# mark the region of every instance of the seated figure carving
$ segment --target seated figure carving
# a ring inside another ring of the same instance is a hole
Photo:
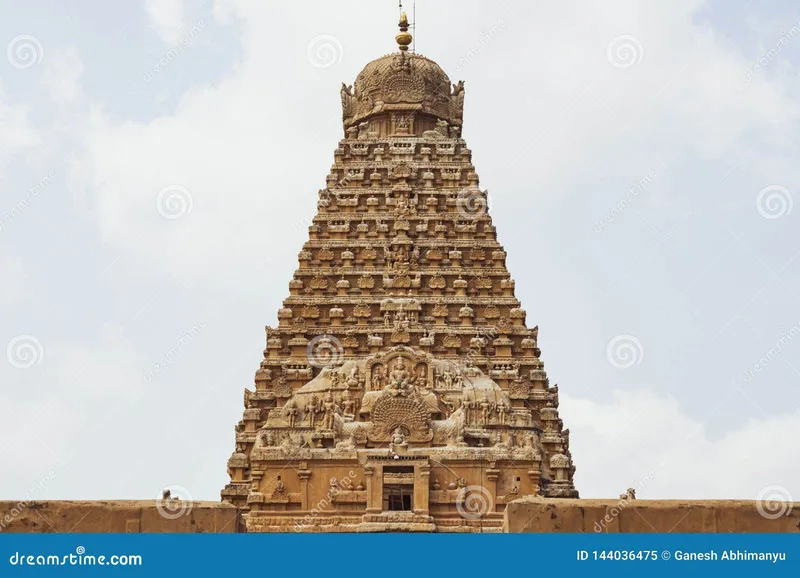
[[[412,373],[408,371],[405,361],[403,357],[399,357],[396,362],[390,374],[389,385],[389,389],[392,395],[408,395],[411,391],[416,378]]]

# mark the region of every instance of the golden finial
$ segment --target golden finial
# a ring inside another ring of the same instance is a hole
[[[406,13],[402,12],[399,24],[400,32],[396,37],[396,40],[399,46],[400,51],[405,52],[409,50],[409,46],[412,42],[413,38],[411,34],[408,32],[409,26],[408,18]]]

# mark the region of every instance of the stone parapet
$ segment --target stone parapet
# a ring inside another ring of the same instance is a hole
[[[504,514],[504,531],[510,533],[530,532],[633,533],[718,533],[741,532],[776,533],[800,532],[800,504],[776,503],[777,508],[767,508],[764,516],[759,510],[759,502],[739,500],[619,500],[553,499],[522,498],[507,504]],[[783,512],[778,518],[766,517]]]
[[[130,501],[0,501],[0,532],[29,533],[224,533],[239,532],[240,514],[236,508],[228,504],[216,502],[184,502],[186,507],[161,514],[157,500]]]
[[[504,514],[503,532],[541,532],[702,533],[754,532],[791,533],[800,532],[800,504],[782,504],[783,515],[773,519],[761,515],[756,501],[722,500],[602,500],[522,498],[508,503]],[[34,501],[28,502],[0,501],[0,532],[61,533],[193,533],[197,532],[228,533],[246,532],[240,511],[228,504],[213,502],[193,502],[191,508],[175,519],[161,516],[156,501]],[[316,531],[365,531],[366,527],[347,530],[348,521],[356,524],[363,521],[358,517],[320,525]],[[463,520],[455,517],[450,524],[444,519],[437,531],[463,531]],[[493,518],[483,531],[494,530],[495,522]],[[284,526],[287,531],[298,531],[292,524]],[[479,519],[468,523],[480,527]]]

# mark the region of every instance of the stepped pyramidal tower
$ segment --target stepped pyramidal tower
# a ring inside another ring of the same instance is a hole
[[[508,270],[466,142],[461,137],[464,97],[464,82],[453,85],[438,64],[408,50],[412,40],[406,16],[400,17],[399,51],[368,63],[352,86],[343,85],[341,93],[345,137],[334,151],[334,163],[318,202],[318,209],[275,328],[267,327],[265,356],[255,376],[255,390],[244,390],[244,417],[235,428],[236,448],[228,463],[229,481],[221,497],[243,510],[247,531],[500,531],[505,504],[524,495],[576,498],[568,433],[558,415],[558,386],[550,387],[537,346],[538,328],[529,329]]]

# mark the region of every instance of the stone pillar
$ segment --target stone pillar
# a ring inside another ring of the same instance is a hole
[[[381,513],[383,496],[382,479],[383,477],[382,466],[375,466],[367,463],[364,467],[366,481],[367,502],[366,511],[367,514],[372,514]]]
[[[247,498],[247,504],[251,512],[255,512],[264,509],[260,506],[265,502],[265,497],[261,490],[261,481],[264,475],[264,471],[253,471],[251,475],[252,480],[251,483],[250,491]]]
[[[486,480],[485,486],[492,496],[492,506],[496,511],[496,506],[498,493],[497,482],[499,477],[500,471],[496,466],[496,462],[492,461],[489,465],[489,467],[485,472],[487,482]],[[484,484],[483,479],[480,484]]]
[[[414,506],[413,510],[415,514],[424,515],[429,515],[430,483],[430,472],[431,468],[429,463],[415,465],[414,472]]]
[[[307,469],[308,465],[306,462],[300,462],[300,468],[298,471],[298,475],[301,481],[301,510],[305,511],[309,511],[309,480],[313,472]]]
[[[528,470],[527,474],[530,480],[532,487],[532,493],[535,495],[541,495],[541,489],[539,484],[540,478],[540,467],[535,469]]]

